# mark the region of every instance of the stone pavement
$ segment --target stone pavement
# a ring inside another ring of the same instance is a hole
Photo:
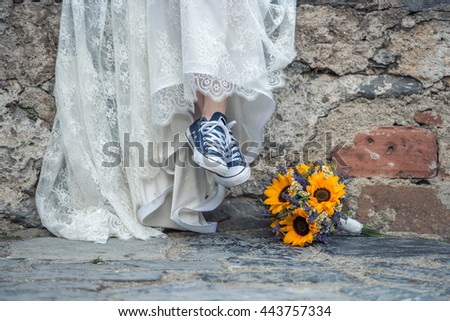
[[[106,244],[72,241],[50,237],[33,238],[28,240],[0,240],[0,300],[446,300],[450,300],[450,243],[417,238],[388,236],[379,238],[344,236],[334,236],[329,245],[320,245],[303,249],[290,247],[274,241],[269,230],[256,230],[249,231],[220,232],[214,235],[201,235],[184,232],[170,232],[167,238],[160,238],[147,241],[110,239]]]

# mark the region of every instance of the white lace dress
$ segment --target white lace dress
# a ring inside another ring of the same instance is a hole
[[[227,118],[237,121],[233,131],[249,161],[258,156],[263,139],[263,126],[276,108],[271,92],[274,87],[283,85],[282,69],[294,58],[295,0],[70,0],[63,3],[55,87],[57,112],[48,147],[44,157],[36,194],[36,205],[43,225],[56,235],[67,239],[106,242],[109,237],[147,239],[154,236],[163,236],[162,227],[208,233],[215,232],[216,223],[207,223],[201,213],[219,206],[225,196],[225,188],[215,182],[210,173],[193,165],[189,148],[185,144],[184,131],[196,117],[194,105],[197,91],[218,100],[228,96]]]

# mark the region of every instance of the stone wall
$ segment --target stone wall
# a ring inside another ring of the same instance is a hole
[[[405,232],[450,236],[450,40],[450,4],[446,1],[426,1],[381,0],[373,1],[313,1],[299,1],[296,38],[298,51],[297,59],[287,68],[287,85],[274,93],[279,107],[267,126],[266,149],[254,166],[252,180],[231,190],[229,199],[211,216],[221,219],[221,229],[261,226],[254,200],[261,195],[263,178],[276,162],[296,162],[318,160],[335,160],[353,179],[348,188],[355,217],[384,231]],[[58,31],[60,4],[53,1],[14,1],[3,2],[0,17],[1,50],[0,54],[1,158],[0,214],[33,227],[39,225],[33,198],[41,161],[49,135],[55,111],[52,89]]]
[[[55,103],[52,95],[54,76],[54,69],[58,36],[60,5],[52,2],[2,1],[0,13],[0,35],[1,39],[0,62],[0,114],[1,120],[0,131],[2,139],[0,151],[1,163],[0,210],[2,214],[13,219],[31,226],[39,225],[34,202],[34,195],[42,159],[48,140],[55,112]]]

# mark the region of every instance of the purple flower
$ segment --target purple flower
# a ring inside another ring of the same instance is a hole
[[[344,183],[345,180],[346,182],[349,178],[349,176],[344,172],[339,171],[338,173],[337,171],[337,175],[339,178],[339,183]]]
[[[279,163],[277,165],[278,172],[283,175],[285,175],[287,172],[287,170],[285,166]]]
[[[273,179],[277,179],[278,178],[277,173],[271,173],[273,172],[269,173],[270,178],[268,184],[266,185],[271,185]]]
[[[292,204],[297,207],[301,207],[301,205],[295,198],[290,195],[289,194],[288,192],[284,192],[283,194],[282,192],[282,197],[286,200],[288,200]]]
[[[311,223],[320,215],[316,212],[312,212],[309,217],[308,220],[309,223]]]
[[[306,191],[306,187],[309,185],[309,181],[299,173],[296,167],[294,167],[294,177],[295,181],[296,181],[301,184],[301,185],[304,191],[305,189]]]
[[[316,236],[316,240],[325,244],[328,244],[328,237],[326,233],[318,233]]]
[[[281,227],[280,223],[279,225],[278,223],[272,230],[273,233],[279,232],[278,231]]]

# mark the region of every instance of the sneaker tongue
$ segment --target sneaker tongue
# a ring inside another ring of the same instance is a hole
[[[218,112],[215,112],[211,117],[210,121],[222,121],[224,124],[225,125],[227,124],[227,120],[226,116],[222,113]]]

